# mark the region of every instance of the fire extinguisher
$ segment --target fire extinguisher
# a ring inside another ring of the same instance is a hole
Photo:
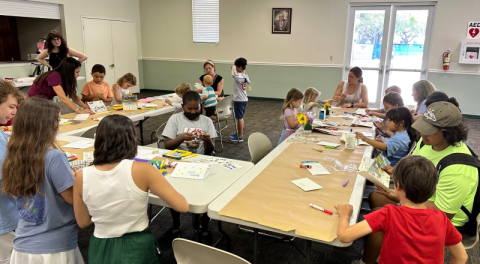
[[[443,53],[442,58],[443,56],[443,70],[449,70],[449,67],[451,55],[452,54],[448,49],[447,51]]]

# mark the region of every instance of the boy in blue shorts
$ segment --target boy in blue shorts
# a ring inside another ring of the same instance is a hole
[[[238,128],[238,134],[230,135],[231,140],[234,141],[243,142],[244,115],[248,99],[246,91],[246,85],[251,83],[245,70],[247,65],[247,61],[244,57],[236,59],[232,68],[232,77],[234,78],[233,89],[234,113],[237,120]]]

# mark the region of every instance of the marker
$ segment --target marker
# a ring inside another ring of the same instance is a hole
[[[351,129],[350,132],[351,134],[353,131],[353,129]]]
[[[312,149],[315,150],[319,152],[323,153],[323,150],[314,148]]]
[[[166,170],[165,171],[164,170],[162,174],[163,176],[168,172]]]
[[[300,164],[300,168],[302,168],[311,169],[312,167],[312,165],[308,165]]]
[[[69,162],[76,160],[77,160],[77,157],[71,157],[73,158],[69,158],[68,161]]]
[[[193,154],[193,155],[186,157],[181,158],[181,160],[187,159],[190,158],[198,156],[196,155],[198,154]]]
[[[314,208],[330,215],[334,215],[333,214],[332,212],[321,207],[313,204],[311,203],[310,202],[310,207]]]
[[[347,187],[345,186],[349,183],[349,179],[348,179],[343,183],[343,187]]]
[[[330,149],[336,149],[336,147],[330,146],[324,146],[325,148]]]

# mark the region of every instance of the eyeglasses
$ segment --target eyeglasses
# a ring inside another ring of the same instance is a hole
[[[55,38],[53,39],[52,40],[52,41],[59,42],[62,40],[59,38]]]

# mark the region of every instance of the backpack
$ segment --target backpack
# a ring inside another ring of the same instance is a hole
[[[436,167],[439,175],[443,169],[451,165],[457,165],[459,164],[472,166],[478,168],[478,176],[480,177],[480,162],[476,153],[468,146],[467,146],[471,154],[472,155],[461,153],[453,153],[442,158],[438,163]],[[469,212],[463,204],[460,209],[468,216],[468,220],[462,228],[462,233],[471,236],[476,236],[477,232],[477,223],[476,219],[480,212],[480,179],[479,180],[474,198],[472,212]],[[420,149],[426,144],[422,141],[420,144]]]

